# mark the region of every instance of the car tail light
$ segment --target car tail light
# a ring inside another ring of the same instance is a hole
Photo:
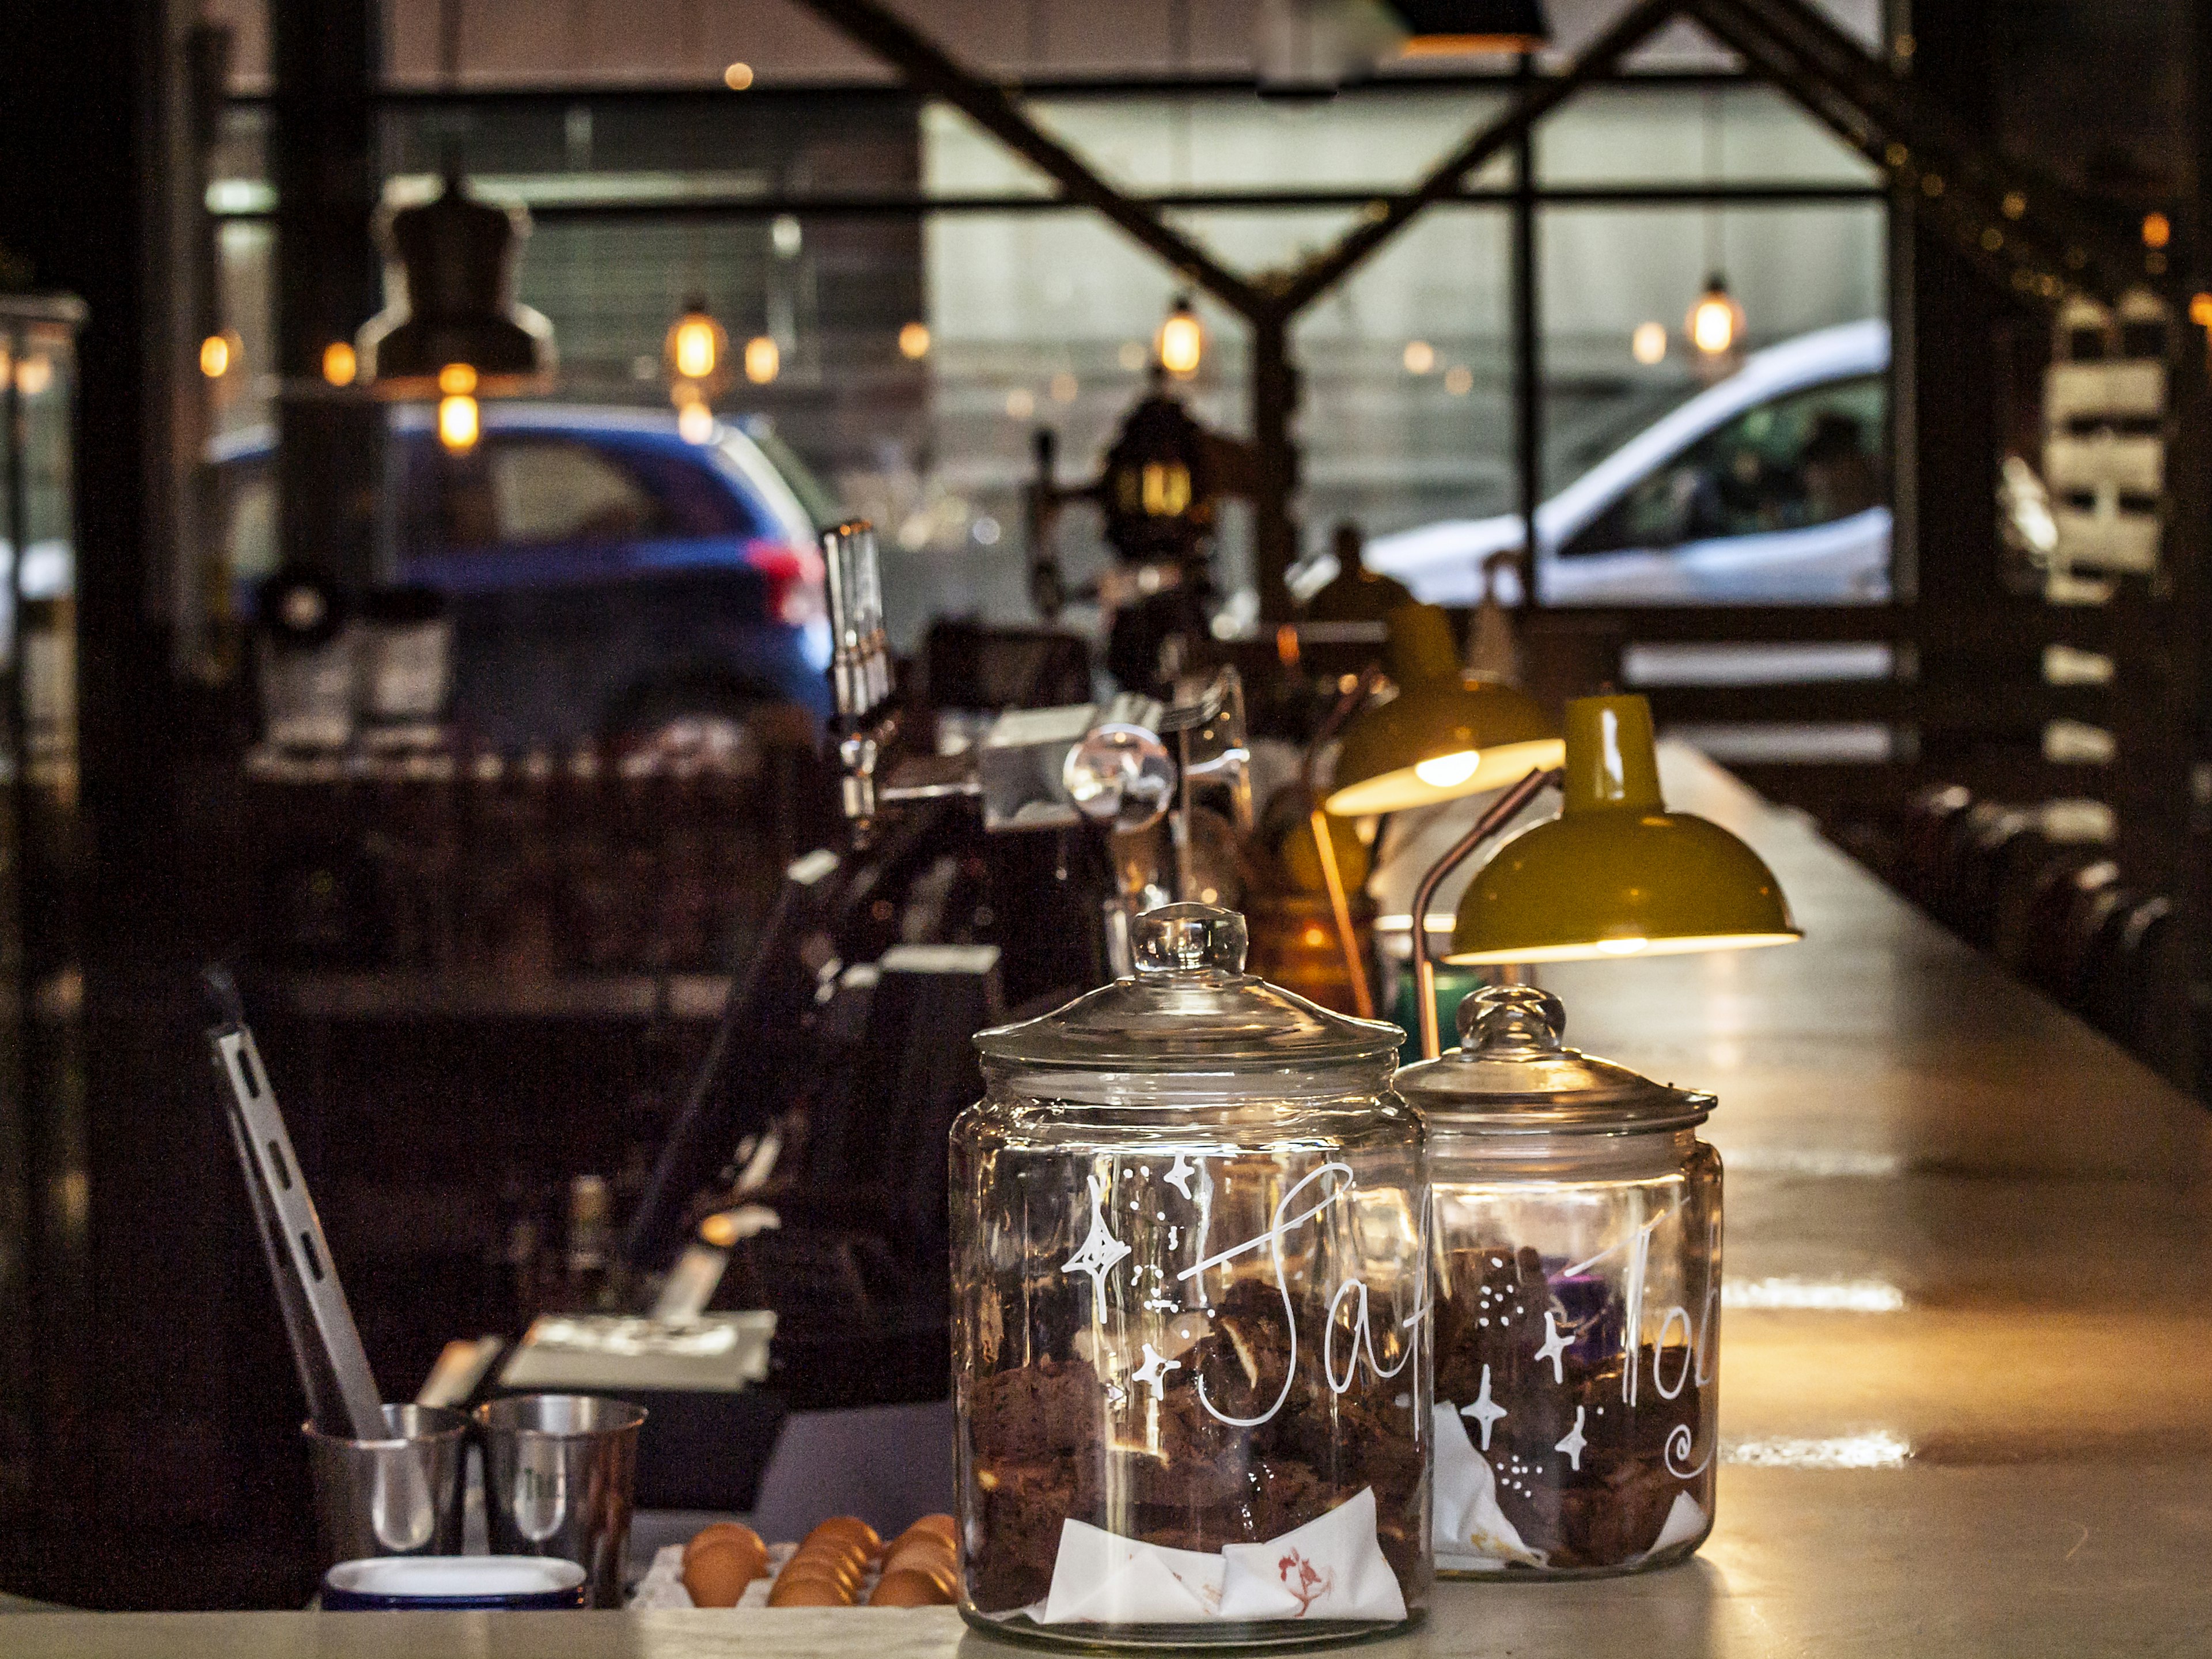
[[[764,577],[767,586],[765,611],[787,626],[800,628],[825,617],[824,568],[820,553],[810,546],[761,541],[749,544],[746,561]]]

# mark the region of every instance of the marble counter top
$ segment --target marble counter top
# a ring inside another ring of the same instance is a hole
[[[1767,806],[1692,753],[1670,749],[1662,761],[1670,802],[1713,817],[1748,838],[1775,866],[1808,933],[1802,946],[1735,955],[1558,966],[1542,977],[1567,1000],[1570,1041],[1662,1078],[1713,1090],[1721,1103],[1706,1131],[1728,1164],[1721,1479],[1716,1532],[1695,1562],[1652,1577],[1562,1585],[1445,1584],[1423,1631],[1367,1650],[1379,1655],[1864,1656],[2212,1654],[2212,1116],[2099,1036],[1955,942],[1789,814]],[[11,1658],[349,1659],[353,1656],[659,1659],[1012,1654],[937,1609],[477,1616],[27,1614],[0,1619],[0,1653]]]

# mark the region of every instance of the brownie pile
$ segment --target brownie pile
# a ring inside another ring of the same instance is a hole
[[[1663,1358],[1666,1379],[1684,1378],[1674,1399],[1664,1398],[1655,1382],[1656,1349],[1641,1345],[1636,1404],[1624,1401],[1623,1309],[1605,1298],[1600,1281],[1549,1283],[1536,1250],[1501,1243],[1452,1250],[1436,1314],[1436,1399],[1464,1408],[1477,1402],[1487,1365],[1490,1402],[1505,1413],[1492,1421],[1486,1453],[1478,1418],[1466,1417],[1468,1434],[1493,1471],[1498,1506],[1529,1550],[1543,1553],[1551,1570],[1621,1566],[1650,1550],[1677,1495],[1686,1492],[1711,1514],[1712,1468],[1686,1480],[1669,1472],[1665,1457],[1668,1436],[1686,1426],[1689,1440],[1677,1437],[1677,1467],[1693,1467],[1707,1456],[1711,1438],[1701,1425],[1701,1392],[1689,1353],[1672,1346]],[[1547,1308],[1571,1340],[1557,1361],[1542,1357]],[[1582,1413],[1580,1467],[1558,1446],[1574,1430],[1578,1407]]]
[[[1043,1600],[1049,1589],[1063,1520],[1071,1518],[1157,1545],[1212,1553],[1225,1545],[1267,1541],[1316,1518],[1371,1486],[1376,1492],[1379,1541],[1410,1601],[1416,1597],[1425,1510],[1425,1472],[1412,1407],[1395,1403],[1412,1390],[1412,1367],[1395,1379],[1376,1379],[1363,1361],[1348,1391],[1334,1395],[1322,1372],[1325,1301],[1297,1301],[1298,1360],[1288,1397],[1269,1421],[1245,1429],[1222,1423],[1199,1401],[1199,1382],[1218,1413],[1239,1419],[1262,1415],[1277,1399],[1290,1368],[1290,1332],[1281,1294],[1271,1283],[1244,1281],[1207,1313],[1208,1331],[1164,1375],[1153,1436],[1154,1391],[1139,1382],[1114,1400],[1088,1360],[1044,1358],[975,1379],[971,1386],[973,1514],[981,1518],[980,1540],[971,1535],[967,1563],[975,1603],[984,1613],[1010,1612]]]

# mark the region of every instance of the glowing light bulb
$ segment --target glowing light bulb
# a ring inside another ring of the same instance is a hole
[[[1710,357],[1727,354],[1735,345],[1745,324],[1741,308],[1729,293],[1722,279],[1716,275],[1689,313],[1686,327],[1691,341],[1699,352]]]
[[[717,331],[712,320],[696,312],[681,319],[673,331],[673,358],[678,374],[690,380],[704,380],[714,374],[718,358]]]
[[[1431,787],[1443,789],[1456,787],[1473,777],[1480,764],[1480,750],[1464,750],[1418,762],[1413,769],[1418,780]]]
[[[1203,328],[1188,298],[1179,298],[1161,325],[1155,344],[1157,359],[1166,372],[1178,377],[1188,377],[1196,373],[1202,359],[1205,343]]]
[[[226,374],[230,366],[233,354],[230,343],[222,333],[207,336],[201,343],[198,355],[199,366],[204,375],[211,380],[219,379]]]
[[[440,442],[448,450],[459,453],[473,447],[479,435],[479,410],[475,397],[464,392],[448,394],[441,398],[436,412]]]
[[[1415,339],[1407,343],[1403,350],[1402,360],[1406,371],[1415,375],[1425,375],[1433,370],[1437,356],[1432,346],[1425,340]]]
[[[773,382],[780,374],[781,356],[779,345],[770,336],[760,335],[748,340],[744,350],[744,368],[748,380],[757,386]]]
[[[1656,365],[1665,359],[1668,348],[1668,331],[1663,325],[1655,320],[1640,324],[1632,332],[1631,344],[1632,355],[1637,362],[1648,366]]]
[[[750,65],[742,62],[733,62],[726,68],[723,76],[724,83],[732,90],[741,91],[747,89],[752,85],[755,78],[754,72]]]
[[[2153,211],[2143,218],[2141,227],[2142,240],[2146,248],[2160,249],[2167,246],[2171,239],[2171,223],[2163,213]]]
[[[897,337],[898,349],[905,358],[917,361],[927,356],[931,344],[931,334],[927,325],[917,320],[907,323],[901,329]]]
[[[1600,940],[1595,942],[1595,948],[1605,955],[1624,957],[1638,953],[1647,947],[1649,941],[1642,937]]]
[[[466,362],[447,364],[439,373],[437,382],[440,392],[448,397],[465,397],[476,392],[478,380],[477,373]]]
[[[715,421],[711,409],[702,399],[684,403],[678,411],[678,431],[685,442],[694,445],[705,445],[712,440],[715,428]]]
[[[322,356],[321,371],[324,378],[331,386],[342,387],[350,385],[356,376],[358,367],[357,355],[352,344],[343,341],[334,341],[325,347]]]

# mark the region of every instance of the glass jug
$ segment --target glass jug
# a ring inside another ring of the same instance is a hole
[[[1428,1121],[1435,1244],[1435,1545],[1437,1571],[1446,1576],[1591,1577],[1668,1565],[1693,1554],[1711,1529],[1714,1510],[1722,1225],[1720,1158],[1694,1133],[1715,1104],[1711,1097],[1667,1086],[1562,1046],[1565,1012],[1557,999],[1530,987],[1503,986],[1478,989],[1459,1006],[1460,1048],[1398,1073],[1397,1088]]]
[[[951,1175],[963,1613],[980,1627],[1073,1644],[1192,1647],[1328,1641],[1405,1626],[1429,1591],[1427,1263],[1422,1125],[1389,1086],[1398,1028],[1344,1018],[1243,973],[1246,925],[1236,913],[1185,903],[1141,915],[1133,927],[1135,973],[1042,1018],[979,1035],[987,1095],[954,1124]]]

